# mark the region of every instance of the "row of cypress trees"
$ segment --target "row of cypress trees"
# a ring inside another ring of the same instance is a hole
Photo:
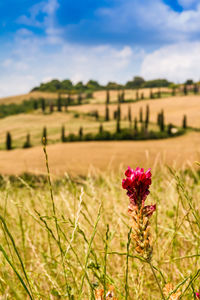
[[[146,109],[145,118],[143,118],[143,112],[141,107],[139,114],[139,118],[138,120],[136,116],[132,121],[131,108],[132,107],[129,107],[128,114],[128,119],[130,124],[130,128],[133,128],[137,133],[138,129],[138,122],[140,123],[141,131],[147,131],[148,129],[149,122],[150,112],[149,106],[147,104]],[[167,129],[168,134],[171,134],[173,126],[170,122],[170,124],[166,126],[165,123],[164,112],[163,110],[157,114],[157,124],[159,127],[161,132],[163,132]],[[120,125],[121,118],[121,114],[119,108],[121,106],[118,106],[118,111],[116,119],[116,133],[120,133],[121,131],[121,123]],[[11,150],[13,148],[12,143],[12,137],[10,132],[7,132],[6,137],[6,148],[7,150]],[[26,140],[23,146],[23,148],[28,148],[32,146],[31,143],[30,134],[28,133],[26,137]],[[46,140],[45,141],[46,145],[48,143],[47,132],[47,128],[45,127],[43,128],[42,137],[42,141]],[[61,141],[64,142],[66,141],[65,130],[64,124],[61,128]],[[182,127],[183,129],[187,129],[187,116],[185,115],[183,116]],[[83,136],[83,129],[82,125],[79,129],[79,139],[82,140]],[[102,134],[104,130],[103,129],[103,125],[102,122],[99,126],[99,134]],[[133,120],[134,121],[133,127],[132,125]]]
[[[182,88],[176,88],[174,85],[171,90],[171,94],[172,96],[176,96],[177,92],[181,92],[185,95],[189,95],[188,94],[191,90],[194,94],[198,94],[199,92],[199,86],[196,84],[193,85],[192,89],[187,86],[189,85],[185,84],[184,84]],[[149,97],[146,97],[152,99],[157,98],[161,98],[162,94],[161,90],[162,89],[158,88],[158,91],[154,92],[153,91],[151,88],[149,92]],[[125,102],[125,90],[120,91],[118,93],[117,99],[118,97],[118,102],[122,103]],[[143,92],[139,93],[139,90],[136,90],[136,93],[135,100],[143,100],[144,98],[144,94]],[[108,89],[106,92],[106,104],[109,104],[110,102],[110,92]]]

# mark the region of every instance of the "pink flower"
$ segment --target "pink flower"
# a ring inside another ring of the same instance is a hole
[[[196,293],[196,296],[199,300],[200,298],[200,293]]]
[[[151,184],[151,169],[148,169],[145,173],[143,168],[138,167],[134,170],[129,167],[128,168],[125,173],[125,174],[127,178],[122,180],[122,187],[127,190],[127,194],[130,199],[130,202],[134,205],[138,205],[140,206],[145,200],[149,193],[149,187]]]

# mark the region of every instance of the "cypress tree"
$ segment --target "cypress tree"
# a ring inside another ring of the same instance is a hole
[[[99,114],[98,110],[95,111],[95,116],[97,122],[99,119]]]
[[[121,94],[121,101],[122,103],[125,102],[125,91],[123,90]]]
[[[109,121],[109,107],[106,103],[105,119],[105,121]]]
[[[119,91],[118,94],[118,103],[121,103],[121,95]]]
[[[50,113],[53,113],[54,111],[54,104],[51,102],[49,107],[50,111]]]
[[[117,111],[116,109],[113,113],[113,119],[116,120],[117,118]]]
[[[172,133],[173,124],[172,126],[171,122],[168,126],[168,130],[167,131],[168,135],[171,135]]]
[[[118,116],[117,117],[116,130],[117,133],[120,133],[121,129],[120,128],[120,120]]]
[[[195,83],[193,87],[193,91],[195,95],[196,94],[198,93],[198,85]]]
[[[67,102],[68,107],[71,103],[71,99],[70,94],[68,94],[67,101]]]
[[[116,132],[119,133],[120,133],[121,129],[120,127],[121,113],[120,103],[118,103],[117,116],[116,121],[117,119],[116,126]]]
[[[152,89],[150,91],[150,99],[153,99],[154,97],[154,95]]]
[[[109,104],[110,102],[110,93],[108,89],[106,92],[106,104]]]
[[[37,110],[38,108],[38,101],[36,100],[34,100],[33,105],[34,110]]]
[[[186,129],[187,127],[187,116],[185,114],[183,117],[183,124],[182,125],[183,129]]]
[[[64,124],[61,128],[61,141],[64,142],[65,142],[65,128]]]
[[[83,134],[83,127],[80,127],[79,132],[79,136],[80,140],[82,140]]]
[[[103,124],[101,123],[99,127],[99,134],[102,134],[103,132]]]
[[[43,128],[42,139],[42,143],[46,145],[47,145],[47,128],[45,127]]]
[[[157,94],[157,97],[160,98],[161,98],[161,92],[159,87]]]
[[[140,113],[139,120],[141,124],[143,121],[143,110],[141,106],[140,111]]]
[[[65,110],[66,113],[68,110],[68,98],[66,98],[64,102]]]
[[[137,133],[138,129],[137,118],[135,116],[134,123],[134,129]]]
[[[162,109],[160,116],[160,131],[162,131],[162,133],[165,129],[164,115],[164,111]]]
[[[60,112],[62,111],[62,100],[60,92],[58,95],[57,104],[57,111]]]
[[[172,89],[172,96],[175,96],[176,94],[176,88],[174,86]]]
[[[130,125],[131,128],[132,119],[131,110],[131,106],[129,106],[128,109],[128,118]]]
[[[141,100],[145,99],[144,98],[144,93],[142,91],[141,96]]]
[[[46,102],[44,98],[41,98],[41,108],[43,113],[45,113],[46,107]]]
[[[157,116],[157,124],[160,128],[161,120],[161,113],[158,113]]]
[[[148,129],[149,121],[149,113],[150,115],[149,105],[147,105],[146,108],[146,112],[145,125],[145,129]]]
[[[82,103],[82,95],[83,94],[79,93],[78,98],[78,104],[81,105]]]
[[[30,148],[31,147],[30,138],[30,134],[28,133],[26,137],[26,140],[24,144],[23,148]]]
[[[139,100],[139,91],[137,89],[136,94],[136,100]]]
[[[10,132],[7,132],[6,139],[6,148],[7,150],[11,150],[12,148],[12,138]]]
[[[183,91],[184,95],[187,95],[188,94],[187,85],[185,83],[184,86]]]
[[[121,108],[120,103],[118,103],[117,113],[117,117],[120,121],[121,119]]]

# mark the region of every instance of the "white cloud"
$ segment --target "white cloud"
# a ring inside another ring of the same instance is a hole
[[[147,55],[144,59],[141,68],[141,75],[148,79],[159,78],[167,78],[173,81],[180,82],[184,81],[189,78],[196,80],[200,80],[200,42],[183,42],[185,43],[176,44],[168,46],[163,47]]]
[[[109,45],[93,46],[82,46],[68,43],[59,38],[53,51],[51,48],[52,44],[48,36],[45,38],[35,38],[32,33],[23,35],[23,30],[16,34],[15,42],[13,44],[12,51],[7,54],[7,59],[0,63],[0,96],[4,96],[27,92],[36,85],[48,79],[56,78],[63,79],[69,78],[76,82],[80,80],[85,82],[90,79],[95,79],[103,83],[110,81],[124,82],[132,78],[133,74],[139,73],[139,66],[144,56],[144,51],[140,49],[133,49],[129,46],[124,46],[117,48]]]
[[[143,1],[139,0],[117,0],[115,8],[98,9],[98,16],[100,16],[105,28],[109,32],[118,34],[119,33],[125,34],[128,32],[131,40],[141,32],[144,41],[140,41],[145,43],[145,39],[165,43],[179,41],[183,41],[188,39],[195,38],[195,34],[199,34],[200,22],[200,5],[199,0],[180,0],[182,5],[191,9],[178,12],[173,10],[161,0],[147,0]],[[194,9],[194,4],[196,4],[196,8]]]

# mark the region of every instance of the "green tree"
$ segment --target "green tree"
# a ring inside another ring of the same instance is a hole
[[[64,142],[65,142],[65,138],[66,140],[65,135],[65,127],[64,124],[61,128],[61,141]]]
[[[122,90],[121,95],[121,101],[122,103],[125,102],[125,92],[126,91]]]
[[[195,83],[193,86],[193,90],[194,94],[198,94],[199,88],[198,90],[198,85]]]
[[[120,121],[121,119],[121,107],[120,103],[118,103],[117,113],[117,117]]]
[[[136,100],[139,100],[139,91],[137,89],[136,94]]]
[[[106,103],[105,117],[105,121],[109,121],[110,117],[109,116],[109,107]]]
[[[176,96],[176,87],[174,85],[172,88],[172,96]]]
[[[83,137],[83,127],[80,127],[79,132],[79,137],[81,141]]]
[[[57,104],[57,111],[60,112],[62,111],[62,100],[60,92],[58,95]]]
[[[118,94],[118,103],[121,103],[121,95],[119,91]]]
[[[103,132],[103,124],[101,123],[99,127],[99,134],[102,134]]]
[[[34,100],[33,105],[34,110],[37,110],[38,108],[38,101],[36,100]]]
[[[50,113],[53,113],[54,111],[54,105],[52,101],[49,106]]]
[[[187,84],[184,84],[183,91],[184,95],[186,96],[188,93]]]
[[[128,81],[125,86],[127,87],[125,88],[131,89],[140,88],[144,86],[145,81],[142,77],[138,76],[135,76],[132,81]]]
[[[12,148],[12,138],[10,132],[7,132],[6,137],[6,148],[7,150],[11,150]]]
[[[150,99],[153,99],[154,97],[154,95],[152,89],[150,91]]]
[[[117,116],[116,131],[118,133],[120,133],[121,129],[120,123],[121,117],[121,112],[120,103],[118,103]]]
[[[147,105],[146,108],[146,112],[145,125],[145,129],[148,129],[149,122],[149,118],[150,112],[149,105]]]
[[[81,105],[82,103],[82,95],[83,94],[79,93],[78,98],[78,104]]]
[[[187,117],[185,114],[183,117],[183,121],[182,125],[183,129],[187,129]]]
[[[165,129],[165,124],[164,115],[164,111],[162,110],[160,114],[160,130],[162,133]]]
[[[168,124],[168,130],[167,131],[168,135],[171,135],[172,134],[172,130],[173,126],[170,122],[170,124]]]
[[[106,104],[109,104],[110,102],[110,93],[108,89],[106,92]]]
[[[44,98],[42,98],[40,99],[42,112],[45,113],[46,107],[46,102]]]
[[[130,125],[131,128],[132,119],[131,108],[131,107],[130,105],[128,108],[128,118]]]
[[[134,123],[134,129],[137,133],[138,129],[138,125],[137,118],[135,116]]]
[[[144,98],[144,93],[142,91],[141,96],[141,100],[145,99]]]
[[[161,98],[161,91],[159,87],[157,94],[157,98]]]
[[[144,122],[143,121],[143,111],[142,107],[140,108],[139,119],[140,123]]]
[[[23,146],[23,148],[30,148],[31,146],[30,138],[30,134],[28,133],[26,137],[26,140]]]

